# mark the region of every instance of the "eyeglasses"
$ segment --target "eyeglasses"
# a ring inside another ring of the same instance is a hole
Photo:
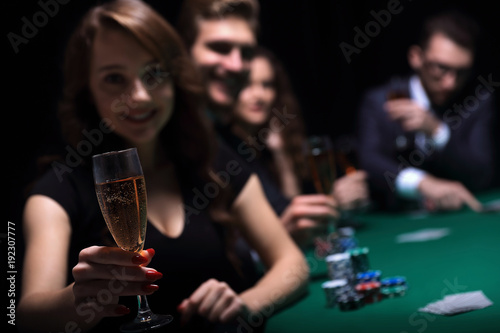
[[[428,70],[430,75],[434,77],[437,80],[441,79],[445,76],[450,74],[454,76],[458,79],[463,79],[467,77],[471,73],[472,69],[471,67],[467,67],[457,68],[446,65],[438,62],[432,61],[424,60],[424,67]]]

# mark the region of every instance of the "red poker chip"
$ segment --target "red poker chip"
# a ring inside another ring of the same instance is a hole
[[[369,281],[371,282],[366,282],[360,283],[355,286],[355,289],[358,291],[369,291],[380,288],[381,285],[380,282],[376,281]]]
[[[375,293],[364,297],[364,300],[365,304],[371,304],[382,301],[384,297],[385,296],[379,293]]]

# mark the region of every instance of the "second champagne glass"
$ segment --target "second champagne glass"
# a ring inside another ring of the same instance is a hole
[[[333,151],[333,144],[328,136],[310,136],[305,143],[305,153],[307,157],[311,175],[317,192],[328,195],[332,195],[333,185],[336,178],[336,170]],[[327,232],[327,236],[325,240],[320,239],[316,239],[316,251],[319,256],[323,257],[328,254],[334,252],[331,236],[332,238],[334,236],[336,228],[335,223],[337,222],[332,218],[328,218]]]
[[[141,165],[136,148],[131,148],[126,150],[110,152],[93,156],[93,169],[95,188],[101,211],[109,230],[118,246],[124,250],[139,253],[143,249],[146,231],[147,219],[146,187]],[[174,318],[170,315],[156,315],[150,309],[145,295],[138,295],[138,312],[136,318],[131,322],[120,326],[120,332],[141,332],[169,324]]]

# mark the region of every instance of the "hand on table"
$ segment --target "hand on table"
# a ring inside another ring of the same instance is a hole
[[[366,203],[369,197],[366,172],[362,171],[356,171],[356,172],[348,174],[336,180],[333,186],[333,197],[337,200],[339,208],[342,210],[351,210],[359,207]]]
[[[426,200],[427,209],[432,210],[458,210],[465,204],[473,210],[479,212],[482,207],[481,203],[471,194],[469,190],[459,182],[440,179],[430,175],[426,175],[419,184],[419,190],[420,192]]]
[[[310,194],[308,195],[299,195],[293,198],[291,202],[282,214],[280,218],[282,223],[290,234],[293,236],[297,243],[301,244],[309,241],[312,236],[312,231],[320,226],[324,226],[328,218],[339,219],[339,213],[337,209],[337,202],[332,196],[321,194]]]
[[[410,99],[397,99],[388,101],[383,105],[388,115],[391,119],[400,123],[404,131],[410,132],[421,131],[430,137],[433,135],[440,125],[440,121],[430,112],[421,107],[418,103]]]
[[[158,286],[151,283],[161,278],[162,274],[151,268],[145,267],[151,260],[154,255],[154,249],[149,249],[138,253],[126,251],[115,247],[93,246],[82,250],[79,255],[79,261],[72,271],[74,279],[73,291],[77,312],[82,313],[92,309],[101,317],[120,316],[129,313],[129,309],[123,305],[118,304],[119,296],[148,295],[158,290]],[[111,300],[108,295],[112,295]]]
[[[210,279],[197,288],[189,298],[184,299],[178,307],[179,312],[181,312],[181,325],[187,324],[194,314],[198,314],[212,322],[216,322],[227,323],[235,319],[240,315],[248,311],[241,298],[225,283],[214,279]]]

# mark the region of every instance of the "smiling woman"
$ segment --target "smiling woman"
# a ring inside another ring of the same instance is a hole
[[[138,10],[135,2],[124,2],[118,11],[112,12],[102,7],[95,7],[92,14],[85,17],[69,42],[66,51],[64,95],[60,105],[60,116],[62,124],[63,135],[71,145],[76,145],[82,138],[82,130],[86,127],[97,128],[96,124],[101,118],[118,127],[115,134],[129,133],[124,138],[109,134],[111,140],[120,142],[123,149],[126,145],[124,140],[135,144],[147,142],[169,121],[169,129],[165,134],[169,140],[174,139],[182,128],[189,133],[188,138],[202,137],[207,130],[199,129],[205,127],[201,118],[193,113],[198,113],[203,89],[200,83],[197,72],[190,62],[179,38],[172,27],[159,16],[149,17],[148,13]],[[94,153],[100,153],[109,150],[105,141]],[[209,150],[201,146],[196,155],[201,156]],[[172,89],[179,89],[175,103]],[[176,113],[172,108],[185,110]],[[129,12],[133,12],[134,18],[130,19]],[[179,126],[185,122],[191,126]],[[86,49],[91,52],[81,52]]]
[[[115,132],[131,143],[138,144],[150,142],[171,117],[174,103],[173,92],[173,85],[171,79],[163,80],[152,89],[147,84],[145,78],[146,70],[154,64],[159,65],[143,47],[136,40],[120,30],[101,30],[96,35],[92,52],[92,61],[90,69],[90,89],[100,116],[109,119],[115,128]],[[124,102],[116,103],[117,100],[125,99],[128,107],[123,107]]]
[[[92,150],[93,154],[136,147],[146,182],[148,235],[143,252],[131,253],[117,248],[110,237],[96,199],[90,162],[91,154],[82,155],[81,163],[63,174],[51,169],[35,184],[25,205],[23,226],[27,243],[23,276],[23,290],[18,309],[21,331],[116,331],[120,323],[133,319],[125,316],[137,303],[128,296],[156,294],[148,300],[155,312],[174,315],[171,331],[200,332],[221,331],[228,332],[241,330],[240,325],[265,310],[267,316],[294,298],[305,286],[308,270],[302,254],[289,237],[266,200],[259,181],[224,146],[217,144],[203,112],[202,95],[198,77],[175,30],[156,12],[139,0],[116,0],[90,9],[68,43],[65,64],[65,89],[60,109],[61,123],[69,145],[77,148],[104,120],[110,131],[101,133]],[[251,256],[249,245],[257,252],[267,269],[264,275],[259,275]],[[198,202],[200,189],[204,189],[206,203],[196,211],[185,209]],[[244,247],[236,245],[240,234],[248,241]],[[163,277],[162,289],[154,282]],[[255,331],[265,328],[264,322],[260,322]],[[148,267],[154,255],[154,268]]]

